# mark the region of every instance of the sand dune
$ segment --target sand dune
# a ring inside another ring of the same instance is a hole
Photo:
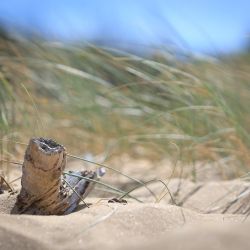
[[[15,196],[10,196],[7,194],[0,195],[0,249],[101,249],[219,249],[250,249],[249,233],[250,227],[250,221],[248,217],[246,220],[246,215],[226,213],[227,214],[217,213],[205,214],[198,210],[196,205],[192,208],[191,204],[198,204],[198,199],[200,203],[207,206],[213,200],[216,192],[223,196],[221,189],[228,191],[230,187],[235,191],[234,195],[250,186],[246,183],[235,181],[222,183],[213,183],[207,184],[197,192],[197,198],[192,197],[193,203],[189,200],[184,208],[177,206],[167,204],[166,200],[158,204],[150,202],[144,203],[137,203],[133,201],[129,201],[127,205],[109,203],[105,200],[99,202],[95,197],[88,200],[94,204],[89,208],[81,209],[76,212],[66,216],[42,216],[20,215],[10,215],[10,210],[15,201]],[[191,188],[199,184],[189,183],[185,184]],[[138,189],[138,193],[142,196],[144,191]],[[240,190],[235,190],[236,185]],[[172,192],[174,186],[173,181],[172,186]],[[210,194],[207,189],[211,190]]]
[[[185,247],[187,242],[190,241],[190,247],[195,245],[196,240],[204,241],[210,244],[209,240],[218,241],[217,234],[225,241],[223,237],[233,235],[237,232],[235,236],[239,235],[238,229],[241,228],[241,223],[244,218],[240,215],[200,214],[187,209],[182,209],[178,207],[169,205],[143,204],[133,204],[125,205],[115,204],[109,205],[105,204],[93,205],[90,209],[82,210],[67,216],[49,216],[1,215],[0,235],[1,249],[97,249],[101,247],[104,249],[135,248],[141,246],[141,248],[148,244],[160,246],[170,246],[174,248],[175,244]],[[250,223],[245,222],[244,226],[245,230],[250,228]],[[246,233],[241,235],[241,238],[247,237]],[[229,236],[228,240],[232,240]]]

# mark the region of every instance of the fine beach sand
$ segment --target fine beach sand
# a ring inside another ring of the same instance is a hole
[[[19,215],[9,215],[10,211],[15,201],[15,195],[4,194],[0,195],[0,249],[97,249],[250,249],[249,231],[250,227],[250,219],[243,215],[230,213],[231,206],[224,215],[221,210],[225,209],[225,205],[243,190],[249,190],[249,184],[238,180],[222,182],[197,183],[195,184],[189,181],[183,180],[183,188],[180,192],[183,208],[170,204],[167,195],[157,204],[147,199],[147,191],[143,188],[137,190],[137,197],[145,198],[146,203],[140,203],[130,200],[126,205],[115,203],[109,203],[105,200],[90,198],[86,200],[94,205],[89,208],[81,209],[67,216],[41,216]],[[170,181],[169,186],[172,193],[179,179]],[[210,213],[205,215],[204,210],[211,208]],[[157,190],[159,183],[152,186],[152,189]],[[212,213],[213,209],[217,211]]]

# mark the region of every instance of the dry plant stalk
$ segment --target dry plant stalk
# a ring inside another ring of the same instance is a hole
[[[7,189],[8,189],[9,192],[13,194],[14,192],[15,194],[15,191],[8,181],[5,179],[4,175],[0,174],[0,194],[2,194],[6,188]]]
[[[24,158],[24,162],[22,168],[22,179],[21,181],[22,187],[17,199],[15,206],[12,211],[12,213],[23,214],[58,215],[66,214],[75,210],[81,200],[83,195],[89,192],[90,188],[92,188],[93,184],[86,180],[68,175],[67,180],[63,180],[62,175],[66,165],[66,151],[63,146],[50,139],[38,138],[32,138],[29,143]],[[87,171],[82,172],[77,172],[78,175],[87,177],[91,179],[97,179],[98,171],[93,172]]]

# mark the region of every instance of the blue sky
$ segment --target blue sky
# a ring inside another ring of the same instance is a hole
[[[179,47],[199,52],[227,52],[234,51],[240,48],[246,41],[250,31],[250,0],[240,0],[236,1],[224,0],[209,0],[205,1],[179,0],[85,0],[0,0],[0,20],[10,24],[15,24],[26,29],[31,29],[36,32],[44,35],[53,40],[57,39],[68,40],[101,40],[116,46],[124,46],[136,44],[143,46],[158,46],[166,44],[173,44]]]

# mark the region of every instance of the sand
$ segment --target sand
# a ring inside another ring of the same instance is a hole
[[[4,194],[0,195],[0,249],[100,249],[226,249],[250,249],[249,233],[250,229],[250,219],[240,213],[233,214],[233,209],[240,201],[236,201],[223,215],[224,208],[240,194],[249,189],[250,184],[239,180],[222,182],[194,183],[186,180],[174,179],[168,184],[173,194],[182,183],[175,198],[177,202],[182,202],[182,207],[170,204],[170,199],[167,195],[157,204],[143,187],[133,194],[146,202],[142,204],[129,199],[127,205],[112,203],[92,197],[86,200],[92,204],[89,208],[81,209],[67,216],[47,216],[13,215],[9,214],[15,200],[15,195]],[[156,183],[150,188],[162,191],[161,183]]]

